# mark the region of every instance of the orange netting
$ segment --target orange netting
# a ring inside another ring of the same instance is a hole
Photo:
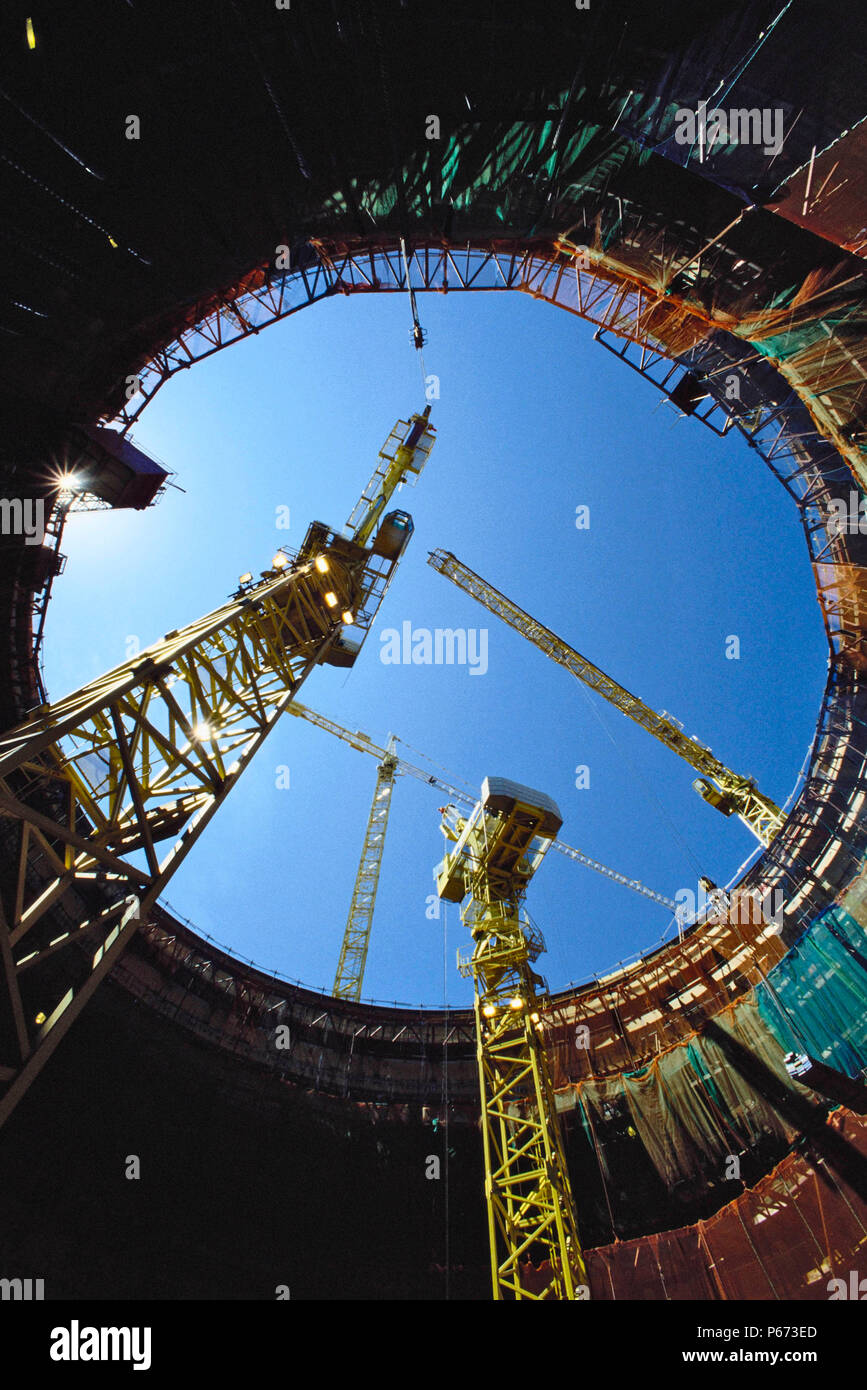
[[[863,1248],[867,1240],[867,1120],[840,1109],[830,1117],[824,1136],[814,1142],[816,1156],[790,1155],[753,1189],[748,1189],[714,1216],[695,1225],[589,1250],[585,1254],[593,1299],[637,1299],[828,1300],[833,1290],[831,1279],[842,1280],[847,1290],[864,1257]]]
[[[867,569],[856,565],[820,563],[814,566],[820,603],[829,632],[838,637],[841,645],[841,654],[858,669],[867,671],[867,575]]]

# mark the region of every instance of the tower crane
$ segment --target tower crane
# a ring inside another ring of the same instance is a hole
[[[380,747],[361,731],[352,732],[296,700],[289,707],[289,711],[337,737],[355,749],[379,758],[379,771],[342,945],[333,993],[337,997],[360,999],[390,805],[395,775],[407,774],[446,793],[454,806],[472,810],[476,798],[396,755],[394,738],[390,739],[386,750]],[[642,884],[611,869],[556,838],[551,846],[567,857],[675,912],[676,903]]]
[[[441,825],[449,846],[437,872],[437,893],[448,901],[465,903],[460,914],[474,941],[471,955],[459,958],[460,973],[473,978],[489,1241],[494,1300],[563,1300],[588,1297],[587,1281],[539,1012],[546,985],[531,967],[545,946],[540,933],[522,915],[521,906],[528,884],[563,822],[555,803],[544,794],[500,778],[486,778],[480,799],[465,819],[448,812]],[[548,1268],[545,1285],[534,1288],[527,1274],[529,1262]]]
[[[535,645],[548,656],[650,733],[702,774],[693,784],[695,790],[712,806],[726,816],[735,813],[764,846],[768,845],[784,823],[785,813],[769,798],[759,791],[754,780],[733,772],[703,744],[694,737],[685,735],[681,724],[665,711],[656,712],[628,691],[447,551],[439,549],[430,553],[428,563]]]
[[[392,492],[409,475],[418,475],[433,446],[428,410],[396,425],[380,454],[380,463],[350,519],[349,538],[316,521],[311,524],[297,554],[280,550],[257,580],[247,572],[226,604],[155,643],[64,699],[34,707],[22,723],[0,735],[0,834],[16,837],[17,869],[0,886],[0,1125],[4,1122],[105,975],[112,967],[312,669],[322,663],[345,667],[353,665],[412,532],[412,518],[404,511],[383,514]],[[350,626],[361,634],[361,641],[344,637]]]
[[[389,748],[378,767],[376,786],[367,825],[333,988],[334,997],[360,1000],[388,821],[398,761],[394,753],[394,739],[389,739]]]
[[[653,890],[638,880],[628,877],[592,858],[582,851],[557,838],[552,843],[552,848],[566,857],[674,912],[677,908],[675,901]],[[289,708],[290,713],[302,718],[345,742],[355,749],[382,760],[390,756],[391,744],[387,750],[378,745],[366,734],[360,731],[352,732],[296,699]],[[455,806],[471,810],[476,799],[469,793],[396,755],[396,773],[408,775],[445,793]]]

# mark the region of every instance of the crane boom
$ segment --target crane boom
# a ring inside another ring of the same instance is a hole
[[[356,544],[366,545],[387,503],[399,485],[420,474],[435,443],[435,428],[429,424],[430,403],[422,413],[412,415],[409,421],[398,420],[379,453],[379,461],[347,523]]]
[[[0,916],[0,1080],[9,1083],[0,1094],[0,1125],[7,1118],[99,984],[113,966],[311,671],[329,655],[341,631],[341,611],[357,610],[370,584],[369,555],[347,542],[312,559],[279,565],[243,587],[221,608],[163,638],[69,696],[32,710],[24,722],[0,735],[0,817],[17,832],[21,848],[18,871]],[[94,906],[93,884],[104,885],[103,905]],[[51,909],[61,902],[65,910],[63,931]]]
[[[552,848],[570,859],[674,912],[677,906],[674,900],[661,895],[635,879],[630,878],[608,867],[558,839],[552,841]],[[389,756],[389,751],[375,744],[367,735],[360,731],[353,733],[334,721],[296,700],[288,707],[290,713],[303,718],[345,742],[355,749],[382,760]],[[467,810],[472,809],[477,798],[402,758],[396,757],[397,772],[409,775],[444,792],[455,805]]]
[[[700,741],[683,733],[682,726],[666,712],[657,712],[627,690],[447,551],[439,549],[430,553],[428,563],[535,645],[548,656],[646,730],[703,775],[692,784],[703,798],[725,815],[737,814],[766,847],[784,823],[784,811],[758,790],[754,781],[731,771]]]

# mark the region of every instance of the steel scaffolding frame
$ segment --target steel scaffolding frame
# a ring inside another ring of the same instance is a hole
[[[133,426],[161,386],[176,373],[324,299],[340,294],[407,293],[406,268],[398,239],[388,237],[378,243],[368,240],[359,245],[310,240],[297,267],[277,272],[260,267],[221,295],[199,320],[183,330],[173,342],[150,355],[127,388],[129,397],[116,415],[105,419],[125,432]],[[485,241],[463,247],[418,245],[407,256],[413,287],[417,292],[518,291],[563,308],[599,326],[644,342],[647,336],[639,327],[648,309],[658,302],[658,295],[643,285],[619,279],[615,273],[599,264],[586,269],[576,263],[572,255],[543,242],[534,247]]]

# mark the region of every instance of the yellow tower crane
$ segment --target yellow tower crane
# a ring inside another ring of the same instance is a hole
[[[379,461],[347,523],[357,543],[366,545],[385,506],[396,488],[418,478],[435,443],[435,428],[429,422],[431,407],[429,403],[421,414],[413,415],[409,422],[398,421],[379,453]]]
[[[389,741],[389,749],[379,764],[375,790],[367,825],[333,988],[334,996],[358,1001],[360,997],[369,944],[392,795],[398,763],[393,751],[394,739]]]
[[[696,791],[712,806],[726,816],[736,813],[764,846],[768,845],[784,823],[786,813],[757,788],[755,781],[731,771],[704,745],[693,736],[685,736],[680,723],[666,712],[656,712],[619,684],[447,551],[437,550],[429,555],[428,563],[535,645],[548,656],[650,733],[702,774],[693,784]]]
[[[318,664],[353,665],[412,532],[412,518],[399,510],[383,516],[388,497],[408,475],[418,475],[433,445],[428,410],[396,425],[380,455],[380,462],[350,521],[351,538],[313,521],[297,554],[280,550],[258,579],[246,573],[228,602],[202,619],[169,633],[142,652],[63,699],[32,709],[24,722],[0,736],[0,827],[16,840],[17,869],[0,888],[0,1125],[4,1122],[106,973],[110,970],[309,673]],[[345,635],[351,627],[361,636],[350,642]]]
[[[473,938],[472,954],[458,960],[461,973],[473,978],[493,1299],[571,1300],[589,1295],[549,1067],[541,1033],[540,1011],[545,985],[531,966],[545,946],[540,934],[522,915],[521,905],[530,881],[563,821],[554,802],[544,794],[500,778],[485,779],[480,800],[466,819],[448,813],[441,826],[450,846],[437,872],[437,893],[446,900],[463,904],[461,915]]]
[[[571,860],[648,899],[674,912],[678,909],[675,901],[651,889],[638,880],[625,876],[557,838],[552,843],[552,848]],[[362,731],[351,731],[299,701],[293,701],[288,712],[304,719],[345,742],[355,749],[382,760],[391,753],[392,744],[385,750]],[[396,773],[408,775],[447,794],[450,801],[457,807],[471,810],[477,800],[472,795],[401,757],[396,757]]]
[[[360,1000],[388,818],[396,774],[407,774],[445,793],[456,807],[473,809],[475,797],[396,755],[394,738],[389,740],[387,749],[381,748],[361,731],[352,732],[296,700],[289,707],[289,712],[332,734],[356,749],[379,759],[379,771],[343,941],[333,991],[336,997]],[[676,913],[677,903],[637,881],[619,873],[556,838],[551,847],[572,860]]]

